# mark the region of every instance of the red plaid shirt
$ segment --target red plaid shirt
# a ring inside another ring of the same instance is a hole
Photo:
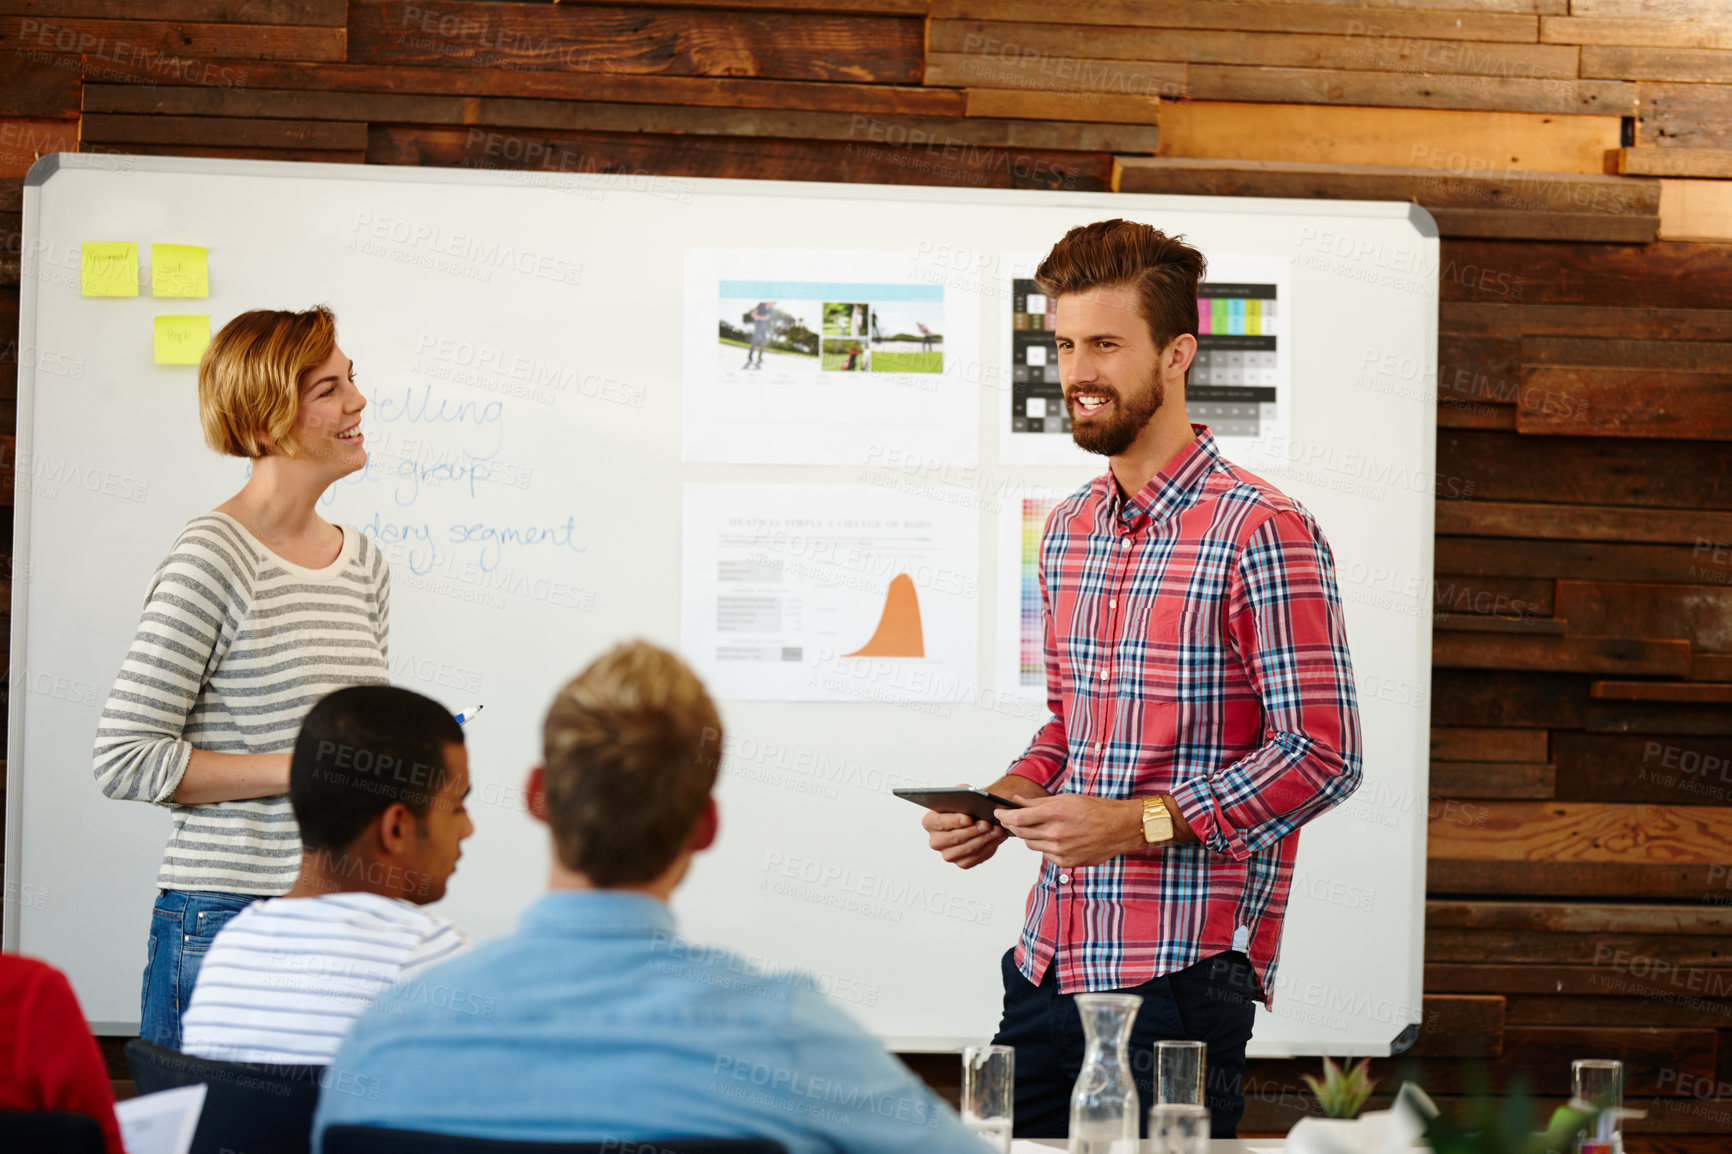
[[[1061,870],[1048,861],[1031,893],[1015,961],[1036,985],[1056,958],[1061,993],[1129,988],[1231,949],[1246,952],[1271,1003],[1282,921],[1302,824],[1347,798],[1361,779],[1360,728],[1347,642],[1330,549],[1312,515],[1266,482],[1223,460],[1207,428],[1195,425],[1197,438],[1131,499],[1123,498],[1110,472],[1055,507],[1046,524],[1040,558],[1048,697],[1053,716],[1010,770],[1053,791],[1121,799],[1170,793],[1201,844],[1176,844],[1123,855],[1098,866]]]

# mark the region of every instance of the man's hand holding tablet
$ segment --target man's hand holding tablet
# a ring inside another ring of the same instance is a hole
[[[969,869],[991,858],[1000,844],[1012,835],[999,821],[1012,810],[997,810],[992,821],[962,813],[930,809],[922,818],[922,825],[929,835],[929,845],[947,861],[964,869]],[[1021,804],[1033,799],[1051,796],[1042,787],[1026,778],[1013,775],[1001,779],[986,789],[985,793]],[[971,788],[965,784],[957,788],[965,790]]]

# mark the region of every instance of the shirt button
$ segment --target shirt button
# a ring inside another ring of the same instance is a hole
[[[1122,548],[1130,548],[1133,539],[1128,536],[1122,539]]]
[[[1097,754],[1101,751],[1102,747],[1102,743],[1096,742],[1094,745],[1094,750]]]
[[[1109,599],[1109,608],[1116,608],[1116,599]]]
[[[1070,875],[1067,873],[1061,873],[1058,880],[1062,884],[1068,884],[1071,879]]]
[[[1108,679],[1108,671],[1103,670],[1100,676],[1103,681]]]

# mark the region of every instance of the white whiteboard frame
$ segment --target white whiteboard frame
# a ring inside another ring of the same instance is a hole
[[[724,180],[692,180],[701,195],[797,197],[803,200],[880,200],[909,204],[1021,206],[1075,209],[1079,219],[1158,209],[1230,215],[1288,211],[1296,215],[1345,221],[1370,219],[1407,220],[1418,239],[1435,244],[1437,230],[1429,215],[1418,206],[1402,203],[1167,196]],[[305,180],[523,187],[522,173],[437,169],[61,154],[42,159],[30,172],[24,192],[23,236],[26,255],[38,250],[42,188],[59,169],[112,169],[123,162],[130,171],[251,176]],[[10,711],[5,866],[9,884],[18,878],[27,830],[25,820],[28,797],[18,756],[24,738],[28,697],[17,677],[28,668],[28,581],[14,581],[11,661],[15,679]],[[1391,1037],[1405,1024],[1417,1021],[1422,987],[1425,846],[1424,803],[1427,769],[1423,759],[1417,769],[1419,815],[1410,864],[1420,886],[1411,901],[1404,942],[1407,988],[1412,991],[1407,1023],[1392,1023]],[[21,355],[18,373],[18,452],[21,460],[31,453],[37,366]],[[28,567],[32,505],[21,491],[15,505],[14,565]],[[890,1036],[886,1043],[903,1050],[947,1050],[977,1038]],[[31,278],[24,281],[20,312],[20,348],[33,340],[37,325],[37,303]],[[1430,634],[1428,613],[1420,621],[1416,676],[1426,700],[1430,698]],[[0,940],[8,950],[18,948],[20,911],[15,895],[9,889],[0,924]],[[1432,501],[1422,503],[1424,554],[1411,562],[1428,579],[1431,572]],[[573,187],[609,187],[608,178],[576,175],[558,179]],[[1419,748],[1424,750],[1430,721],[1425,710],[1416,710],[1413,721]],[[98,1033],[128,1032],[132,1022],[94,1021]],[[1344,1056],[1361,1053],[1386,1054],[1389,1047],[1348,1047],[1330,1050]],[[1260,1051],[1254,1038],[1252,1056],[1287,1056],[1308,1050]],[[1429,457],[1417,463],[1423,471],[1435,466],[1435,441],[1427,441]],[[1436,317],[1433,311],[1428,332],[1435,363]],[[991,971],[978,975],[983,980],[997,982]]]

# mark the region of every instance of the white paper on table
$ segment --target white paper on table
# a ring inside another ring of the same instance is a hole
[[[1223,457],[1254,472],[1279,472],[1297,455],[1291,437],[1294,394],[1291,357],[1291,261],[1288,257],[1259,254],[1209,253],[1205,285],[1255,285],[1261,292],[1257,337],[1273,338],[1274,350],[1233,347],[1257,342],[1232,339],[1246,334],[1224,333],[1220,342],[1200,338],[1199,354],[1188,377],[1187,410],[1192,423],[1210,425]],[[998,429],[998,454],[1001,465],[1078,466],[1101,472],[1103,461],[1077,447],[1063,427],[1064,415],[1056,396],[1061,385],[1052,336],[1016,326],[1016,314],[1039,316],[1053,301],[1031,290],[1033,271],[1045,254],[1002,253],[1003,284],[992,294],[1000,303],[1001,398],[993,421]],[[1033,430],[1026,379],[1036,380],[1052,401],[1038,431]],[[1274,390],[1273,401],[1224,400],[1208,394],[1213,387]],[[1273,307],[1263,310],[1261,301],[1273,299]],[[1019,376],[1024,396],[1018,401]]]
[[[879,486],[691,483],[685,485],[682,522],[681,645],[716,697],[727,700],[902,702],[947,702],[978,698],[979,518],[968,491],[954,490],[955,500]]]
[[[961,468],[978,465],[981,380],[979,294],[968,287],[937,282],[913,252],[746,249],[692,249],[686,253],[683,365],[683,461],[739,464],[884,465],[907,461]],[[766,316],[767,346],[753,350],[758,315]]]
[[[207,1086],[202,1083],[139,1096],[116,1104],[115,1112],[127,1154],[186,1154],[190,1150],[207,1093]]]

